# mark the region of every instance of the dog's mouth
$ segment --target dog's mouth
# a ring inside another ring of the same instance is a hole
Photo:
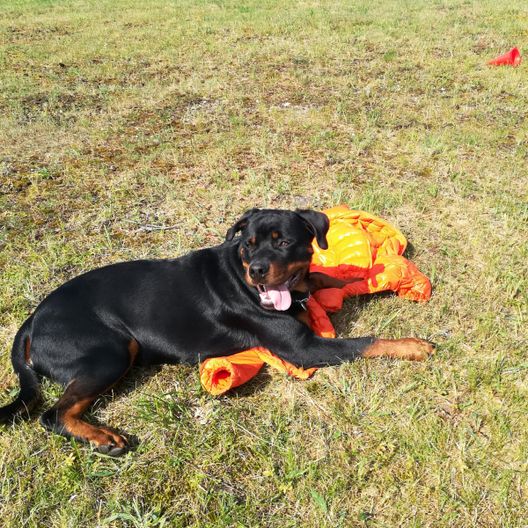
[[[267,309],[274,309],[280,311],[284,311],[289,309],[292,303],[291,291],[299,282],[302,279],[304,270],[298,270],[289,277],[285,282],[275,285],[256,284],[256,286],[259,293],[261,305]]]

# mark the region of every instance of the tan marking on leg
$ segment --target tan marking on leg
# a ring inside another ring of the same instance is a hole
[[[25,345],[24,354],[25,363],[29,366],[33,366],[33,363],[30,356],[30,348],[31,344],[30,339],[28,336],[25,341]]]
[[[136,339],[132,338],[128,345],[128,349],[130,357],[130,365],[123,375],[124,376],[128,371],[135,361],[136,358],[139,352],[139,344]]]
[[[139,352],[139,343],[133,337],[128,344],[128,350],[130,358],[130,362],[128,367],[125,371],[117,380],[104,390],[98,394],[80,399],[70,404],[71,398],[66,397],[66,402],[62,405],[58,405],[59,409],[60,419],[67,431],[72,435],[80,439],[86,440],[97,447],[104,446],[114,445],[121,448],[125,447],[127,443],[124,437],[103,426],[97,427],[88,423],[81,419],[82,415],[94,400],[101,394],[108,391],[120,381],[131,368]],[[75,380],[72,380],[68,385],[65,392],[66,395],[68,388],[74,384]]]
[[[435,351],[433,345],[423,340],[415,338],[405,338],[401,339],[393,340],[378,339],[363,352],[362,356],[365,358],[386,357],[400,359],[419,361],[423,361]]]
[[[98,447],[109,445],[113,445],[123,448],[127,445],[124,438],[105,427],[96,427],[82,420],[80,417],[94,400],[95,398],[90,397],[78,401],[61,413],[61,420],[65,428],[69,433],[77,438],[85,440]]]

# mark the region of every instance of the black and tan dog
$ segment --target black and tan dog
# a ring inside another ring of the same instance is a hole
[[[64,393],[52,408],[42,414],[41,423],[50,430],[91,443],[103,452],[118,456],[126,449],[126,440],[111,429],[92,425],[82,420],[82,415],[95,399],[117,383],[133,365],[196,363],[210,357],[227,355],[255,346],[263,346],[294,365],[307,368],[333,365],[363,357],[388,357],[417,360],[424,360],[433,350],[431,344],[418,339],[385,340],[368,337],[349,339],[326,339],[318,337],[304,324],[302,301],[314,289],[338,285],[335,280],[320,274],[308,274],[312,251],[311,244],[314,236],[322,249],[327,248],[328,219],[324,214],[307,210],[253,210],[249,211],[227,232],[226,241],[219,246],[194,252],[177,259],[124,262],[91,271],[69,281],[50,294],[20,328],[14,340],[12,362],[21,384],[20,393],[14,402],[0,409],[0,420],[7,421],[31,405],[38,398],[38,376],[44,376],[65,386]]]

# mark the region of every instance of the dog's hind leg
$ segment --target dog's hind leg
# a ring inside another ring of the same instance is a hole
[[[89,365],[79,369],[79,375],[72,379],[55,405],[41,416],[41,424],[46,428],[61,435],[74,438],[91,444],[101,452],[114,456],[119,456],[127,450],[127,442],[125,438],[106,427],[92,425],[82,419],[83,414],[99,395],[107,391],[119,381],[131,367],[139,350],[138,342],[134,339],[129,342],[127,355],[125,350],[118,354],[103,350],[91,351]]]

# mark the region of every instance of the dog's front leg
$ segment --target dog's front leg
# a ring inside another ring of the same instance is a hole
[[[415,338],[408,338],[391,340],[368,337],[341,339],[329,339],[316,336],[300,322],[292,320],[292,325],[283,323],[278,331],[259,336],[263,345],[281,358],[296,366],[305,368],[331,366],[364,358],[384,357],[420,361],[425,360],[434,350],[433,345],[426,341]]]

